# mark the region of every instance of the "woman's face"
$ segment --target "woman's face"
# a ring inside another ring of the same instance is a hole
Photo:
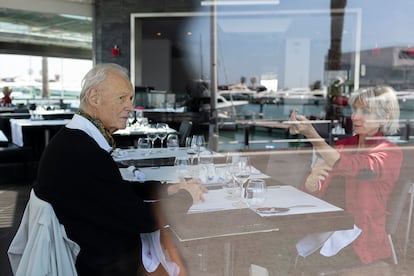
[[[373,136],[379,129],[381,124],[379,118],[368,109],[360,100],[356,100],[353,106],[353,112],[351,117],[353,124],[353,128],[355,133],[363,136]]]

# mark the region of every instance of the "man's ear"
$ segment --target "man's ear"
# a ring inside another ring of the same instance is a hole
[[[99,94],[98,90],[94,88],[90,88],[88,95],[88,98],[90,105],[95,106],[98,104],[99,100]]]

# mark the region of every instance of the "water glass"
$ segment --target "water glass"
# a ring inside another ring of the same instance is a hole
[[[266,193],[267,189],[265,181],[262,179],[250,179],[246,187],[244,195],[244,198],[247,204],[250,208],[257,208],[263,206],[264,203],[266,199]]]
[[[142,137],[138,139],[137,146],[138,149],[147,149],[151,148],[151,140],[148,138],[146,138]]]
[[[192,173],[189,159],[186,157],[176,157],[175,159],[174,166],[176,167],[177,173],[178,178],[183,178],[186,180],[188,180],[192,178]]]
[[[201,180],[205,183],[211,183],[214,179],[216,176],[216,169],[213,160],[213,154],[211,151],[207,150],[202,152],[201,152],[199,156],[199,164],[201,175]]]
[[[179,145],[179,139],[177,134],[169,134],[167,138],[167,143],[166,141],[167,147],[168,149],[173,150],[178,149]]]
[[[238,192],[240,191],[238,184],[235,181],[233,177],[232,172],[230,169],[231,167],[230,168],[224,167],[218,167],[220,168],[216,168],[216,172],[218,175],[218,181],[222,183],[222,187],[226,192],[226,199],[233,200],[238,200],[240,195]]]

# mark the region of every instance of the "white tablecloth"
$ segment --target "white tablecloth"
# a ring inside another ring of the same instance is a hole
[[[178,166],[162,166],[160,167],[154,167],[138,168],[143,174],[145,180],[153,180],[171,183],[178,183],[179,179],[177,170]],[[202,169],[204,164],[193,166],[188,166],[189,170],[193,170],[189,173],[193,176],[198,176],[203,182],[206,186],[211,186],[222,185],[223,180],[219,177],[224,174],[224,170],[226,170],[226,167],[222,165],[215,165],[215,169],[216,171],[214,179],[207,180],[205,173],[207,172]],[[131,171],[126,168],[120,168],[121,176],[122,174],[123,179],[131,181],[138,181],[134,175]],[[269,178],[269,177],[253,167],[251,178]]]
[[[114,134],[123,135],[144,135],[150,133],[158,133],[162,131],[146,126],[141,126],[139,127],[126,127],[125,129],[121,129],[115,132],[114,133]],[[174,129],[169,127],[167,130],[167,134],[174,133],[178,132]]]
[[[12,140],[13,143],[21,147],[24,145],[23,132],[23,127],[30,126],[50,126],[65,125],[70,121],[69,119],[59,120],[41,120],[19,119],[10,119],[11,128]]]
[[[187,157],[188,155],[185,148],[179,148],[174,150],[166,148],[156,148],[152,149],[116,149],[112,155],[115,161],[132,160],[138,160],[158,158],[181,157]]]

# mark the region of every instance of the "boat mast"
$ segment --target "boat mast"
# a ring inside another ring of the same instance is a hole
[[[219,135],[218,131],[217,110],[217,48],[217,13],[216,2],[217,1],[213,0],[211,7],[211,27],[210,25],[211,33],[211,44],[210,48],[211,54],[211,63],[210,92],[210,107],[211,105],[210,113],[209,136],[209,142],[211,150],[218,151],[218,139]]]

